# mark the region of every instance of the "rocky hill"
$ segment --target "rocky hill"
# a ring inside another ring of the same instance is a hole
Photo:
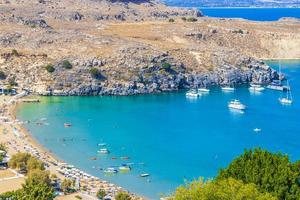
[[[0,76],[2,82],[28,89],[35,93],[42,94],[67,95],[123,95],[169,91],[214,84],[225,84],[229,82],[242,83],[253,81],[266,83],[278,77],[277,73],[260,61],[261,58],[300,58],[300,24],[298,20],[288,19],[277,22],[250,22],[245,20],[215,19],[201,17],[201,13],[196,11],[176,8],[170,8],[154,1],[113,1],[99,0],[41,1],[1,0],[0,9]],[[122,17],[117,17],[122,12]]]

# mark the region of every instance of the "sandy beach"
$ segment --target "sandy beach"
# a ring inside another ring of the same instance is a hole
[[[55,174],[58,178],[62,180],[67,178],[76,180],[79,184],[77,184],[80,193],[76,194],[84,195],[86,199],[95,199],[96,192],[100,189],[104,189],[109,196],[113,199],[115,194],[120,191],[125,191],[124,189],[115,185],[99,179],[78,169],[74,166],[69,165],[63,161],[57,158],[32,138],[28,131],[21,125],[24,123],[16,119],[15,112],[20,102],[19,100],[12,100],[13,97],[9,96],[0,96],[1,119],[0,126],[0,143],[7,145],[8,154],[12,155],[19,152],[28,152],[45,163],[46,169],[50,171],[51,174]],[[1,180],[0,176],[0,186],[5,184],[5,187],[1,187],[0,193],[17,189],[19,189],[24,181],[24,177],[12,178],[8,180]],[[60,199],[70,199],[75,195],[71,196],[62,196],[56,198]]]

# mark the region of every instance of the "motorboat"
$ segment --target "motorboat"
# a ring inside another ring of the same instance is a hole
[[[106,146],[108,144],[104,143],[99,143],[98,146]]]
[[[144,174],[140,174],[140,177],[147,177],[151,175],[147,173],[142,173]]]
[[[255,132],[261,132],[261,129],[260,128],[256,128],[252,130]]]
[[[103,154],[109,154],[109,150],[105,148],[103,148],[99,150],[96,152]]]
[[[123,172],[127,172],[131,170],[131,167],[125,164],[121,166],[120,165],[119,170]]]
[[[198,98],[200,96],[199,92],[198,94],[196,90],[190,90],[186,93],[186,97]]]
[[[250,84],[249,91],[254,92],[260,92],[264,90],[265,88],[261,86],[258,84]]]
[[[72,126],[72,124],[70,123],[64,123],[64,127],[66,127],[67,128]]]
[[[239,100],[233,100],[229,102],[228,105],[229,108],[234,109],[241,110],[245,110],[246,108],[246,106],[242,104]]]
[[[110,174],[114,174],[118,173],[118,170],[112,167],[109,167],[105,169],[104,172],[105,173]]]
[[[271,82],[267,87],[269,89],[281,91],[286,91],[290,89],[288,86],[284,86],[281,82],[280,80],[275,80]]]
[[[197,91],[201,93],[209,93],[211,91],[209,89],[205,88],[198,88],[198,90]]]
[[[227,92],[231,92],[235,90],[235,88],[230,86],[225,86],[221,88],[223,92],[224,91]]]

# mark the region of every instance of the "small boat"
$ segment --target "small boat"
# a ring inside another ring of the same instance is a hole
[[[198,88],[198,92],[202,93],[206,93],[210,92],[210,90],[206,88]]]
[[[131,167],[126,165],[127,164],[125,164],[121,166],[120,165],[119,170],[123,172],[127,172],[131,170]]]
[[[223,90],[221,91],[227,92],[231,92],[235,90],[235,88],[233,87],[227,86],[225,86],[221,88]]]
[[[265,88],[257,84],[251,84],[250,83],[251,87],[249,87],[249,91],[254,92],[260,92],[264,90]]]
[[[109,150],[105,148],[99,150],[96,152],[103,154],[108,154],[109,152]]]
[[[140,174],[140,177],[147,177],[151,175],[147,173],[142,173],[144,174]]]
[[[246,106],[242,104],[239,100],[232,100],[234,101],[230,101],[228,104],[228,107],[232,109],[243,110],[247,109],[246,108]]]
[[[99,143],[98,146],[106,146],[108,144],[104,143]]]
[[[197,98],[201,95],[197,93],[196,90],[190,90],[186,93],[186,97],[187,97]]]
[[[124,157],[120,157],[120,159],[124,160],[128,160],[131,159],[127,156],[122,156]]]
[[[261,129],[260,128],[256,128],[252,130],[255,132],[261,132]]]
[[[118,170],[112,167],[109,167],[105,169],[104,172],[105,173],[110,174],[114,174],[118,173]]]
[[[271,82],[267,87],[267,89],[270,89],[280,91],[286,91],[290,89],[288,86],[284,86],[281,82],[280,80],[275,80]]]
[[[292,98],[292,96],[291,89],[287,90],[289,91],[286,91],[286,97],[279,98],[280,103],[284,105],[291,105],[293,101]],[[289,85],[288,81],[287,84],[288,86],[290,89]]]
[[[64,123],[64,127],[67,127],[65,128],[70,127],[73,125],[70,123]]]

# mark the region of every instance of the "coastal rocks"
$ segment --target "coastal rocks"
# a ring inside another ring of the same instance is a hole
[[[29,26],[34,27],[45,28],[49,28],[47,29],[51,28],[44,19],[28,19],[21,17],[13,17],[12,20],[15,21],[20,24]]]
[[[72,13],[71,14],[69,20],[72,21],[79,21],[83,19],[85,17],[83,15],[78,12],[74,12]]]
[[[11,45],[15,44],[21,37],[22,35],[18,33],[11,33],[4,35],[0,35],[0,45],[5,46],[5,47]]]

